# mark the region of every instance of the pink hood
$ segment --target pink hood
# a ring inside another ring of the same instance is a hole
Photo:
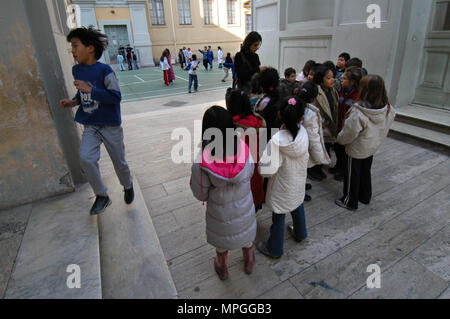
[[[230,180],[234,179],[241,173],[245,166],[248,160],[250,154],[249,149],[247,145],[244,141],[240,140],[238,151],[236,155],[232,157],[226,157],[222,160],[213,159],[211,155],[211,151],[206,147],[202,155],[202,159],[200,165],[203,168],[209,171],[218,177],[224,179]]]

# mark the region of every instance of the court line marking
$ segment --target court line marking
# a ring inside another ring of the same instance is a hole
[[[136,75],[133,76],[135,77],[141,81],[142,82],[146,82],[144,80]]]
[[[123,99],[122,102],[123,103],[141,101],[146,100],[150,100],[153,98],[167,97],[179,95],[187,94],[189,93],[183,92],[178,92],[171,94],[157,95],[145,96],[145,97],[129,99]],[[224,88],[222,87],[213,87],[215,88],[210,88],[199,92],[197,93],[216,90]]]
[[[120,87],[133,85],[135,84],[139,84],[153,82],[162,81],[159,79],[154,79],[156,80],[151,80],[140,82],[135,82],[123,84],[120,84]]]
[[[166,91],[168,90],[167,86],[166,88],[163,88],[149,91],[139,92],[135,92],[122,94],[122,97],[127,96],[133,95],[146,94],[159,91]],[[177,92],[174,90],[183,89],[181,90],[186,90],[186,88],[184,87],[172,87],[173,91],[172,89],[172,92]],[[222,86],[212,87],[212,89],[217,89],[224,88],[228,87],[225,85],[220,85]],[[211,90],[211,88],[206,87],[206,90]],[[171,91],[168,91],[169,94]],[[169,96],[171,95],[167,95]]]

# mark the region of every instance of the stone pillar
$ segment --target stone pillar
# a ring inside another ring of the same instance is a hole
[[[152,44],[148,28],[147,15],[146,8],[146,4],[145,0],[141,1],[128,1],[129,5],[133,34],[134,43],[134,47],[138,54],[138,60],[142,66],[154,66],[153,56],[152,51]]]

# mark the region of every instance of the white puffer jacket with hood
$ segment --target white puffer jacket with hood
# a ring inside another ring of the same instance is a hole
[[[258,169],[261,175],[265,177],[270,177],[267,190],[266,199],[266,203],[273,212],[277,214],[286,214],[295,210],[304,202],[307,171],[309,157],[308,148],[309,144],[307,130],[301,125],[295,140],[288,130],[282,129],[270,140],[260,160]]]

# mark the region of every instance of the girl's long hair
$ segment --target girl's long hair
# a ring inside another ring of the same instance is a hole
[[[378,75],[367,75],[361,80],[359,90],[360,101],[366,103],[370,107],[374,109],[379,109],[384,107],[388,105],[388,115],[390,111],[390,105],[384,81],[382,77]]]
[[[222,144],[223,156],[237,155],[238,141],[238,137],[235,135],[233,135],[233,142],[232,140],[233,148],[231,149],[227,148],[227,129],[235,129],[235,125],[233,119],[231,115],[227,110],[222,107],[218,106],[213,106],[205,112],[203,117],[202,124],[202,151],[204,151],[206,146],[214,141],[218,137],[214,137],[214,140],[205,140],[205,132],[211,128],[215,128],[221,131],[223,139]],[[214,156],[217,154],[212,154],[210,155]]]
[[[298,134],[299,130],[299,123],[304,114],[306,105],[303,100],[295,96],[291,96],[283,100],[280,110],[280,118],[282,122],[293,137],[293,140],[295,140]]]
[[[273,98],[278,98],[279,94],[278,90],[280,82],[279,74],[277,70],[271,67],[270,67],[261,72],[260,75],[260,84],[262,89],[265,94]]]
[[[239,116],[242,118],[246,118],[253,114],[249,98],[247,94],[243,91],[236,89],[228,88],[226,95],[226,106],[232,117]]]
[[[250,46],[255,43],[259,41],[260,42],[262,42],[262,38],[260,34],[258,32],[254,31],[251,31],[246,37],[242,45],[242,49],[245,53],[249,53],[250,51]]]
[[[361,68],[355,67],[350,67],[345,70],[345,74],[346,74],[350,81],[354,81],[356,90],[357,89],[359,89],[361,80],[364,76],[364,74]]]
[[[163,51],[161,56],[160,61],[163,62],[165,57],[167,57],[167,49]]]

